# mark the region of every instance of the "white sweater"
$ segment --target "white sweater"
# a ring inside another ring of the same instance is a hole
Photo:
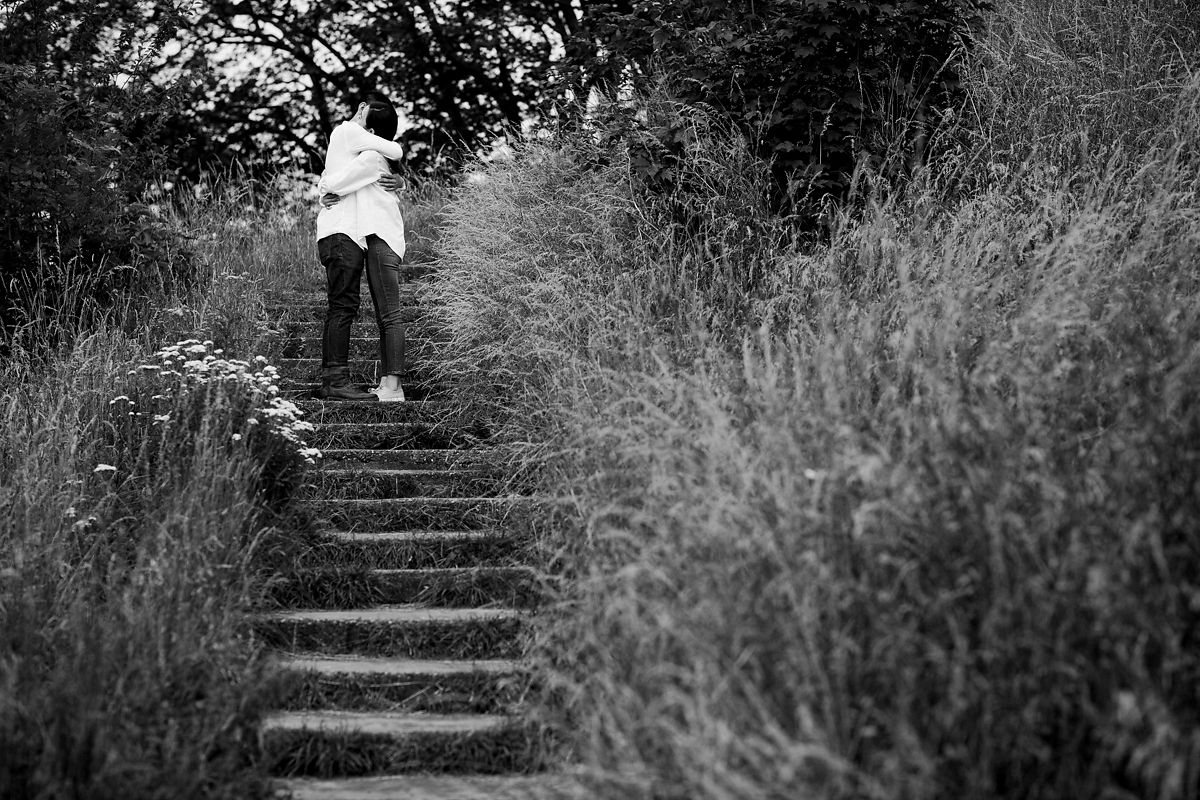
[[[399,144],[374,135],[353,121],[347,121],[337,126],[332,133],[324,172],[318,186],[320,195],[331,192],[343,198],[330,208],[322,208],[317,217],[317,239],[341,232],[353,238],[359,246],[365,249],[367,235],[377,234],[402,258],[405,253],[405,231],[397,197],[378,185],[377,180],[389,170],[384,157],[396,159],[403,157],[403,149]]]

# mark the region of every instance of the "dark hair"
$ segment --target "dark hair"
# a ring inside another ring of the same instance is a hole
[[[394,107],[386,96],[378,92],[372,92],[367,95],[368,112],[364,122],[365,127],[372,130],[376,135],[389,140],[394,139],[398,126],[398,118]]]

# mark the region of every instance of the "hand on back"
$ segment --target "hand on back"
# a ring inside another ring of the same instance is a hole
[[[406,181],[401,177],[393,173],[388,172],[381,175],[378,182],[381,187],[386,191],[399,193],[405,190],[406,186]]]

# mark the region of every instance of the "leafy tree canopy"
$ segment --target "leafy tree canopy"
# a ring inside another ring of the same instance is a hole
[[[218,0],[198,4],[184,35],[168,47],[161,67],[163,76],[192,75],[190,106],[174,118],[167,134],[181,164],[205,164],[237,158],[248,166],[294,159],[312,171],[319,171],[329,133],[364,93],[377,89],[392,98],[402,115],[402,139],[410,151],[409,165],[420,170],[463,148],[471,151],[529,117],[547,94],[550,72],[563,53],[563,44],[578,32],[582,13],[571,0],[324,0]]]

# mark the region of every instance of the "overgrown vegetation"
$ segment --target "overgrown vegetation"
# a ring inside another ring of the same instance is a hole
[[[649,125],[681,129],[680,175],[670,192],[641,192],[628,145],[608,146],[603,135],[527,141],[511,164],[494,164],[450,204],[441,277],[427,292],[448,314],[451,354],[442,369],[466,401],[503,422],[519,467],[564,509],[542,531],[549,565],[573,580],[541,635],[550,703],[603,797],[1188,798],[1200,794],[1200,704],[1196,695],[1200,438],[1200,161],[1200,26],[1184,0],[1081,4],[1005,0],[961,69],[965,100],[938,128],[940,158],[901,183],[883,168],[859,173],[860,213],[829,212],[827,244],[801,244],[791,222],[769,214],[767,165],[755,160],[745,138],[703,112],[659,98],[640,101]]]
[[[770,162],[782,193],[792,203],[805,203],[814,194],[845,193],[856,164],[888,140],[900,145],[914,162],[922,159],[925,138],[936,117],[958,98],[957,55],[970,44],[970,29],[991,6],[989,0],[928,0],[922,3],[845,0],[764,0],[748,4],[706,0],[641,0],[600,4],[589,12],[590,23],[605,47],[574,59],[584,75],[600,82],[611,98],[649,74],[667,75],[672,95],[690,105],[704,105],[746,135],[756,153]],[[659,147],[633,154],[634,171],[673,186],[674,160],[684,155],[686,130],[661,119],[652,129]]]
[[[142,284],[115,305],[92,295],[85,262],[59,254],[40,263],[42,274],[57,281],[64,305],[37,304],[6,340],[10,355],[0,372],[4,426],[0,439],[0,753],[0,796],[106,798],[259,797],[268,790],[254,763],[254,729],[263,675],[261,649],[249,639],[244,615],[260,604],[265,588],[258,567],[304,468],[303,426],[273,388],[274,376],[254,355],[265,347],[264,290],[290,277],[275,259],[288,258],[279,238],[261,232],[282,229],[288,194],[256,194],[232,181],[213,188],[204,199],[158,212],[193,239],[192,292],[177,280]],[[72,272],[54,275],[64,263]]]
[[[165,155],[152,141],[172,94],[150,82],[147,62],[182,21],[169,2],[151,32],[131,25],[112,27],[114,8],[93,0],[51,13],[45,2],[0,3],[0,174],[6,190],[0,195],[0,245],[5,251],[0,270],[0,327],[6,329],[50,312],[84,327],[100,321],[82,317],[123,305],[123,316],[133,322],[131,302],[147,284],[179,283],[165,291],[188,291],[197,278],[182,238],[142,202],[142,193],[164,167]]]

